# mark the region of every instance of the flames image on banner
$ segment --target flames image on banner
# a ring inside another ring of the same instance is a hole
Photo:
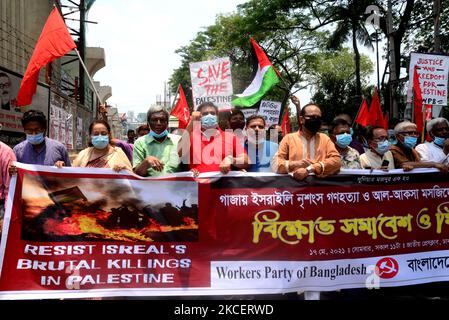
[[[23,198],[22,214],[23,212],[22,240],[59,242],[68,241],[100,241],[151,242],[155,241],[162,242],[182,241],[193,242],[198,240],[198,197],[196,184],[192,182],[181,182],[184,186],[170,194],[170,199],[160,194],[160,190],[171,189],[172,181],[154,181],[151,187],[139,188],[139,182],[135,181],[132,185],[125,180],[90,179],[81,183],[78,179],[62,180],[56,177],[25,175],[22,192]]]

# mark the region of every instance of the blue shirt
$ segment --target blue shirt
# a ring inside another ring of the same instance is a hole
[[[272,172],[271,167],[271,161],[276,153],[278,149],[278,144],[267,140],[266,140],[260,144],[256,150],[255,146],[253,144],[249,144],[246,140],[245,145],[245,149],[251,162],[248,172]]]
[[[26,164],[42,165],[47,166],[53,166],[58,161],[63,161],[67,167],[71,166],[69,156],[67,150],[64,145],[57,141],[46,137],[45,139],[45,143],[42,149],[38,152],[34,149],[33,145],[26,140],[15,146],[13,150],[16,156],[18,162]]]

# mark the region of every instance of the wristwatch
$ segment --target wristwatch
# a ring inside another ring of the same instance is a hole
[[[307,171],[309,175],[314,173],[314,171],[312,165],[310,165],[306,168],[306,172]]]

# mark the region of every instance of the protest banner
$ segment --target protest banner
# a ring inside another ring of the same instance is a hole
[[[219,58],[214,60],[190,63],[190,70],[192,86],[192,92],[195,111],[199,105],[205,102],[212,102],[221,110],[230,109],[233,91],[231,72],[231,64],[229,58],[225,57],[226,58]]]
[[[352,170],[324,180],[310,177],[304,182],[297,182],[288,175],[233,173],[225,177],[217,173],[203,174],[196,180],[188,173],[173,175],[164,179],[142,178],[126,173],[118,174],[106,169],[52,168],[18,164],[18,176],[13,178],[6,213],[1,245],[0,299],[31,299],[127,296],[202,295],[252,294],[334,290],[347,288],[382,287],[400,286],[449,280],[449,184],[447,177],[431,170],[418,170],[414,173]]]
[[[246,119],[247,119],[251,116],[258,114],[258,109],[256,108],[240,108],[242,109],[238,109],[244,114],[245,118]]]
[[[264,117],[265,118],[266,126],[268,127],[272,125],[273,124],[279,124],[279,120],[282,106],[281,102],[263,100],[260,105],[259,112],[258,114]]]
[[[434,105],[447,105],[448,86],[449,66],[449,57],[447,56],[433,54],[411,53],[410,61],[409,76],[410,74],[409,86],[407,94],[407,101],[410,102],[413,100],[413,96],[412,89],[414,69],[415,65],[418,67],[419,80],[423,98],[423,104]]]

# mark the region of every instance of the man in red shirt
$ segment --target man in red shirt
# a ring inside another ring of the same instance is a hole
[[[218,108],[212,103],[207,102],[200,105],[197,111],[193,112],[191,120],[184,133],[181,140],[178,144],[178,152],[180,157],[184,163],[189,165],[190,170],[196,175],[200,173],[218,171],[226,175],[232,168],[239,169],[247,169],[249,166],[249,161],[243,145],[239,142],[237,138],[233,133],[226,131],[222,131],[218,126]]]

